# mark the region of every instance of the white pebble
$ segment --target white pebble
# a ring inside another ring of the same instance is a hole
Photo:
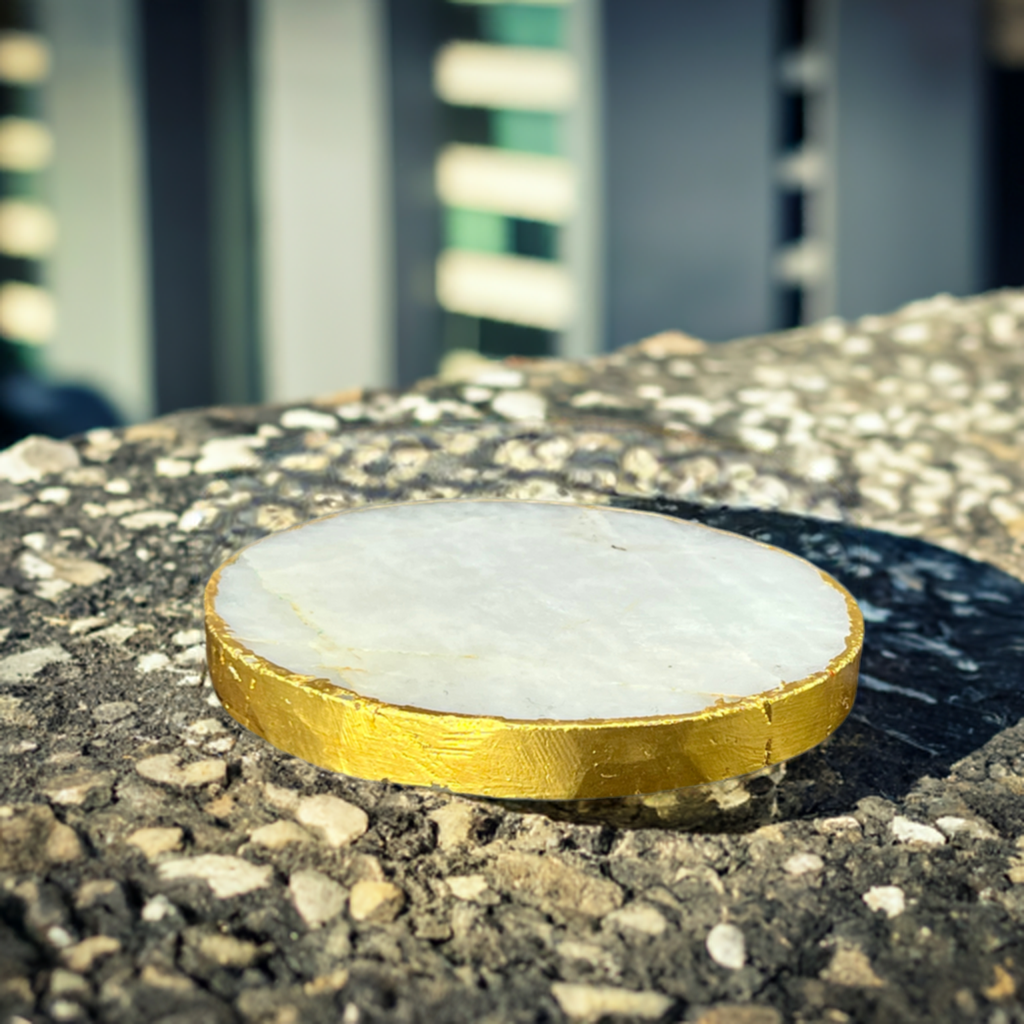
[[[173,660],[176,665],[186,666],[193,665],[200,665],[204,663],[206,658],[206,651],[205,644],[200,643],[179,652],[175,655]]]
[[[213,736],[225,731],[225,725],[217,718],[208,717],[195,721],[186,727],[185,731],[195,736],[206,737]]]
[[[470,385],[462,389],[462,396],[465,401],[470,403],[477,404],[483,403],[489,401],[494,393],[491,389],[475,385]]]
[[[657,408],[662,411],[681,414],[686,416],[695,424],[699,426],[709,425],[716,418],[717,410],[714,404],[708,400],[696,395],[672,395],[657,401]]]
[[[759,452],[768,452],[777,447],[779,439],[776,433],[765,428],[753,427],[743,427],[738,433],[740,441],[748,447]]]
[[[153,923],[161,921],[166,915],[174,910],[174,906],[167,897],[162,894],[158,894],[147,901],[142,908],[141,915],[142,919],[147,922]]]
[[[224,761],[214,758],[192,762],[182,765],[178,755],[171,753],[155,755],[141,760],[136,764],[136,769],[141,776],[149,780],[181,788],[193,788],[215,783],[223,783],[226,775],[226,765]]]
[[[500,394],[492,401],[492,409],[500,415],[510,420],[539,420],[544,419],[546,412],[546,401],[542,396],[530,391],[508,391]]]
[[[422,402],[413,409],[413,417],[417,422],[426,423],[432,423],[436,422],[441,418],[442,410],[438,404],[427,402]]]
[[[658,910],[651,906],[640,904],[632,904],[615,911],[605,919],[618,928],[634,931],[653,936],[661,935],[667,927],[667,922],[663,916]]]
[[[40,491],[38,496],[40,501],[51,504],[64,505],[69,501],[71,494],[70,490],[65,487],[47,487]]]
[[[513,389],[518,388],[522,385],[524,378],[521,372],[501,367],[485,367],[473,374],[471,383],[479,386],[497,389]]]
[[[129,515],[120,520],[121,525],[130,530],[141,530],[153,528],[162,528],[178,521],[178,515],[168,510],[155,509]]]
[[[466,901],[474,901],[488,890],[488,884],[486,878],[478,873],[473,875],[455,876],[448,877],[446,881],[453,895],[458,899]]]
[[[788,857],[783,866],[784,870],[791,875],[797,876],[821,871],[824,867],[824,863],[821,857],[816,854],[805,852],[801,852]]]
[[[309,928],[317,929],[341,912],[345,903],[345,890],[337,883],[322,873],[312,870],[301,870],[292,874],[289,883],[290,894],[297,911]]]
[[[199,459],[194,468],[196,473],[203,474],[245,469],[254,469],[259,467],[260,461],[252,450],[266,445],[265,439],[258,436],[239,436],[211,439],[203,444]]]
[[[136,666],[137,671],[141,673],[148,673],[163,669],[170,665],[170,660],[167,655],[161,652],[151,652],[141,656],[138,660]]]
[[[706,939],[706,948],[712,960],[721,966],[731,970],[736,970],[742,968],[746,961],[746,952],[745,941],[742,931],[736,926],[729,923],[720,923],[712,928]]]
[[[979,839],[995,840],[999,838],[998,833],[986,822],[976,819],[966,819],[955,816],[944,816],[937,819],[935,824],[948,838],[961,833],[966,833],[970,838]]]
[[[255,828],[250,834],[251,841],[257,845],[266,847],[270,849],[281,849],[292,843],[299,842],[309,842],[311,838],[310,834],[293,822],[289,821],[280,820]]]
[[[0,453],[0,479],[17,484],[41,480],[46,475],[76,468],[80,465],[79,453],[71,444],[40,436],[29,436]]]
[[[865,411],[854,416],[850,424],[856,433],[863,435],[878,434],[885,433],[887,426],[885,418],[876,411]]]
[[[70,661],[71,657],[60,645],[51,645],[8,656],[0,661],[0,682],[9,683],[22,683],[27,682],[40,671],[51,664]]]
[[[336,413],[341,420],[348,422],[352,422],[367,416],[367,408],[365,404],[356,402],[344,404],[336,408]]]
[[[899,343],[910,345],[922,344],[931,338],[931,329],[927,323],[918,321],[902,324],[893,331],[892,338]]]
[[[391,882],[363,879],[356,882],[352,889],[349,900],[349,912],[352,918],[357,921],[377,920],[385,923],[393,920],[404,904],[405,898],[404,891]]]
[[[897,816],[892,820],[891,827],[894,837],[898,842],[907,843],[922,843],[932,845],[940,845],[945,844],[946,838],[939,830],[931,826],[916,822],[903,816]]]
[[[178,521],[177,528],[183,532],[193,532],[211,525],[219,515],[218,509],[210,506],[201,499],[182,514]]]
[[[305,408],[298,408],[285,411],[280,418],[280,425],[287,429],[317,430],[327,432],[332,432],[338,429],[338,421],[334,416],[328,413]]]
[[[175,478],[183,477],[189,475],[192,471],[192,463],[186,460],[163,457],[155,460],[155,473],[158,477]]]
[[[92,617],[87,617],[73,621],[68,625],[68,630],[71,635],[78,635],[82,633],[88,633],[105,625],[107,621],[105,617],[101,616],[94,616]]]
[[[98,640],[111,645],[120,645],[124,643],[138,631],[136,627],[126,624],[116,624],[90,634],[86,639],[90,641]]]
[[[562,1011],[572,1020],[597,1021],[613,1016],[625,1016],[635,1019],[652,1020],[661,1019],[672,1004],[671,997],[652,991],[633,991],[616,987],[560,982],[555,982],[550,989]]]
[[[843,340],[845,333],[845,325],[842,319],[838,317],[827,317],[818,324],[819,335],[823,341],[832,344],[836,344]]]
[[[349,844],[365,833],[368,827],[368,818],[363,810],[337,797],[327,794],[303,797],[298,803],[295,816],[301,824],[319,831],[330,846],[339,847]]]
[[[41,532],[33,532],[22,536],[21,540],[24,545],[32,550],[40,553],[44,551],[48,543],[48,539],[45,533]]]
[[[873,911],[883,911],[890,920],[905,911],[905,894],[900,887],[892,885],[885,886],[875,886],[869,889],[862,897],[865,904]]]
[[[1013,314],[1005,312],[991,314],[988,320],[988,328],[993,341],[1001,345],[1009,345],[1016,341],[1018,327],[1016,318]]]
[[[196,879],[205,881],[218,899],[226,899],[251,892],[267,886],[273,874],[273,869],[268,865],[256,865],[238,857],[214,854],[207,854],[194,857],[162,862],[157,869],[159,877],[165,881]]]
[[[846,339],[842,344],[841,349],[844,354],[851,356],[861,356],[870,354],[874,348],[874,343],[870,338],[860,335],[854,335]]]

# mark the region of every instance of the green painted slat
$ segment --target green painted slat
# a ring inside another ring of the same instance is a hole
[[[511,250],[511,234],[509,220],[502,215],[481,211],[449,207],[444,210],[445,221],[444,230],[446,248],[493,253],[505,253]]]
[[[564,10],[559,8],[534,6],[521,4],[496,4],[481,9],[479,13],[480,30],[484,39],[492,42],[510,45],[557,48],[564,47],[566,22]]]
[[[506,110],[494,110],[490,112],[492,141],[496,146],[507,149],[551,155],[561,154],[563,150],[562,137],[562,120],[558,115],[545,112]]]

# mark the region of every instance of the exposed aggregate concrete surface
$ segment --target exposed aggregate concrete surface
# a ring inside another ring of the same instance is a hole
[[[698,1021],[708,1024],[875,1021],[1024,1021],[1024,696],[1024,293],[1004,292],[963,300],[941,296],[883,315],[713,346],[670,332],[592,362],[517,361],[468,369],[460,380],[427,380],[404,393],[362,393],[290,407],[208,409],[61,442],[33,437],[0,454],[0,1020],[133,1022]],[[554,814],[335,776],[275,750],[223,713],[205,674],[200,594],[212,569],[245,543],[315,516],[370,503],[466,496],[620,503],[701,519],[789,547],[835,573],[860,599],[868,624],[862,691],[851,719],[825,744],[764,781],[719,797],[722,811],[756,805],[759,814],[689,830],[655,798],[627,817]]]

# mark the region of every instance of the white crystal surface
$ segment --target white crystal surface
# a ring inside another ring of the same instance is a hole
[[[387,506],[346,513],[267,538],[246,550],[222,575],[215,607],[235,636],[255,653],[290,671],[307,674],[384,701],[440,711],[521,719],[621,718],[695,712],[719,700],[761,693],[824,669],[843,650],[850,623],[844,598],[808,563],[734,535],[665,517],[600,508],[540,503],[463,501]]]

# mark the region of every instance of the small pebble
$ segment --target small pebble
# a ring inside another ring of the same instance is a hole
[[[192,762],[181,765],[181,756],[174,754],[160,754],[140,760],[136,765],[136,771],[146,779],[179,788],[189,788],[224,782],[226,775],[226,763],[219,759],[209,759]]]
[[[815,873],[824,869],[824,862],[821,857],[816,854],[805,852],[800,852],[789,857],[783,865],[783,869],[791,875],[798,876],[809,873]]]
[[[339,798],[325,794],[316,796],[304,797],[298,801],[295,811],[295,817],[302,824],[319,832],[330,846],[341,847],[349,844],[365,833],[368,827],[368,819],[366,813],[359,808]]]
[[[613,1017],[627,1017],[636,1020],[660,1020],[673,1004],[673,999],[663,994],[652,991],[634,991],[622,988],[574,983],[555,982],[550,989],[563,1013],[572,1020],[597,1021]]]
[[[66,966],[77,973],[84,973],[90,970],[97,959],[120,951],[121,943],[117,938],[104,935],[97,935],[86,939],[74,945],[69,946],[61,950],[61,959]]]
[[[309,928],[318,929],[341,912],[345,904],[345,890],[337,883],[322,873],[312,870],[303,870],[292,873],[289,883],[290,894],[297,911]]]
[[[917,822],[902,816],[895,816],[891,823],[891,830],[896,841],[902,843],[915,843],[931,845],[940,845],[946,843],[946,837],[937,829],[931,826]]]
[[[737,970],[743,967],[746,962],[746,948],[744,935],[738,927],[729,923],[720,923],[712,928],[706,939],[706,948],[711,959],[720,966],[732,970]]]
[[[279,422],[283,428],[290,429],[313,430],[331,432],[338,430],[338,422],[335,416],[329,413],[306,408],[289,409],[281,415]]]
[[[405,896],[402,890],[390,882],[365,879],[359,881],[353,886],[349,899],[349,913],[355,921],[372,921],[384,924],[394,919],[400,911],[405,901]]]
[[[127,843],[134,846],[142,852],[148,860],[154,860],[162,854],[179,850],[183,839],[183,832],[181,828],[175,827],[147,827],[136,830],[128,837]]]
[[[305,830],[293,822],[281,820],[255,828],[250,834],[250,838],[253,843],[271,849],[280,849],[291,843],[312,841],[312,836]]]
[[[891,885],[871,887],[862,897],[863,901],[871,910],[884,912],[889,919],[894,918],[905,911],[905,893],[899,886]]]
[[[267,887],[274,872],[270,865],[256,865],[238,857],[214,854],[206,854],[195,857],[164,861],[157,868],[158,876],[165,881],[174,881],[194,879],[205,881],[218,899],[227,899]]]
[[[658,910],[651,906],[642,904],[631,904],[613,912],[604,919],[608,922],[618,928],[653,936],[658,936],[666,930],[668,924],[664,917]]]
[[[547,404],[544,398],[538,394],[528,391],[508,391],[500,394],[492,401],[491,406],[494,411],[509,420],[518,421],[544,420],[546,414]]]

